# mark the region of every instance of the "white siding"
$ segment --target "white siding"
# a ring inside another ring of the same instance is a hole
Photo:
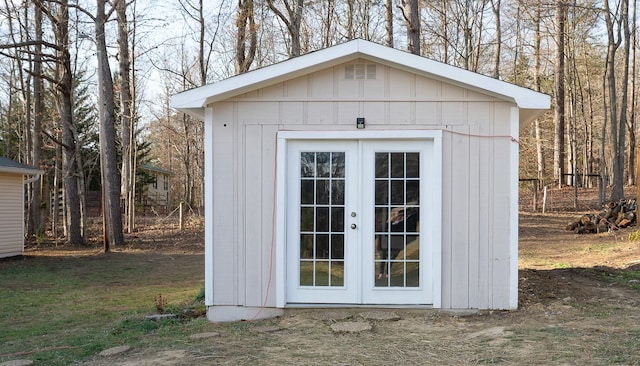
[[[365,117],[367,129],[411,129],[434,128],[443,130],[442,257],[441,304],[443,308],[508,308],[511,289],[509,240],[510,236],[510,178],[512,174],[509,158],[513,142],[510,138],[512,104],[456,86],[383,65],[377,64],[375,80],[345,80],[343,64],[210,105],[213,111],[213,170],[214,182],[213,269],[214,305],[238,305],[259,307],[266,301],[266,306],[276,306],[275,281],[277,269],[271,261],[275,250],[273,246],[276,143],[277,130],[354,130],[357,117]]]
[[[21,174],[14,174],[0,173],[0,257],[4,257],[22,254],[24,245],[23,202],[23,187]]]
[[[214,204],[213,211],[214,222],[212,228],[214,245],[212,254],[214,271],[213,280],[214,295],[213,300],[215,305],[234,305],[240,303],[238,292],[241,259],[239,255],[241,249],[240,244],[237,240],[241,231],[237,222],[238,202],[238,182],[237,167],[238,157],[234,148],[236,133],[231,120],[216,120],[214,124],[213,141],[214,150],[213,155],[213,200]],[[214,120],[216,114],[214,109]]]

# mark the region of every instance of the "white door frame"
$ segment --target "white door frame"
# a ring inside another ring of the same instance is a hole
[[[432,218],[423,223],[421,228],[423,239],[436,244],[430,246],[425,254],[429,261],[432,283],[428,284],[432,290],[432,306],[438,309],[441,305],[441,249],[442,225],[441,219],[442,205],[442,130],[381,130],[377,131],[373,130],[355,131],[279,131],[276,138],[276,197],[275,236],[276,306],[281,308],[287,306],[286,285],[286,242],[287,232],[286,221],[287,199],[287,144],[289,140],[432,140],[433,151],[428,178],[431,180],[428,202],[425,206],[426,216]]]

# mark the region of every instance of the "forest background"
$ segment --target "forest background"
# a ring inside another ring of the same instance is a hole
[[[137,0],[2,0],[0,7],[0,155],[44,169],[42,177],[27,186],[27,236],[51,235],[77,245],[86,242],[87,192],[101,191],[105,251],[123,243],[123,232],[135,230],[136,192],[153,180],[138,168],[146,162],[173,172],[170,207],[184,202],[197,212],[203,205],[203,123],[169,108],[169,98],[174,94],[359,37],[552,95],[553,109],[520,132],[520,178],[536,180],[541,185],[600,186],[600,201],[623,199],[623,185],[636,185],[637,38],[636,1],[623,0],[611,1],[511,0],[175,0],[169,1]]]

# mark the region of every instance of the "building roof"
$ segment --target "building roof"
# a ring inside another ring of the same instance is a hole
[[[43,171],[31,166],[23,164],[8,158],[0,157],[0,172],[5,173],[27,174],[28,175],[42,174]]]
[[[168,170],[166,170],[156,166],[148,164],[141,164],[139,167],[139,169],[160,173],[167,175],[174,175],[174,173]]]
[[[550,108],[550,99],[548,95],[453,66],[449,65],[406,52],[360,39],[356,39],[342,44],[313,52],[269,66],[225,79],[221,81],[182,92],[171,97],[171,107],[200,119],[204,119],[204,107],[209,104],[227,99],[251,91],[360,58],[387,65],[455,85],[474,90],[481,93],[491,95],[499,99],[515,103],[520,108],[520,124],[530,122],[544,111]]]

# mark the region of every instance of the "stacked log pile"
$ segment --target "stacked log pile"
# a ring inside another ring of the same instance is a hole
[[[621,200],[617,202],[610,202],[604,206],[600,212],[592,214],[586,214],[571,222],[566,226],[566,230],[579,234],[600,233],[636,225],[637,220],[636,215],[637,203],[636,199],[631,199],[627,200]]]

